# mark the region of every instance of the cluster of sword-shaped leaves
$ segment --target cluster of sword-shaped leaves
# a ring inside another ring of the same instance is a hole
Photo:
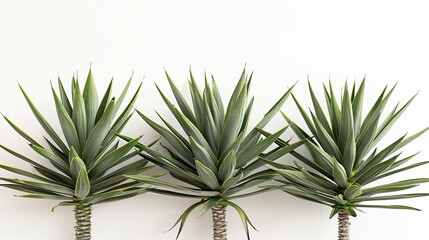
[[[366,115],[362,114],[364,96],[365,80],[358,86],[354,84],[350,94],[347,83],[344,88],[340,105],[337,101],[331,83],[329,89],[324,85],[324,91],[328,113],[325,114],[310,84],[308,84],[314,110],[307,113],[295,97],[293,97],[310,133],[306,132],[285,115],[284,117],[299,138],[308,140],[306,146],[311,157],[306,157],[296,152],[291,153],[307,166],[297,163],[294,167],[267,160],[265,161],[275,167],[283,179],[277,181],[282,182],[282,186],[264,186],[268,188],[278,188],[297,197],[326,205],[332,207],[331,217],[342,211],[352,216],[356,216],[356,210],[363,208],[382,208],[419,210],[410,206],[396,205],[366,204],[365,202],[403,199],[428,196],[428,193],[397,193],[417,186],[421,183],[429,182],[429,178],[421,178],[409,179],[375,186],[374,182],[381,179],[428,163],[427,161],[407,165],[405,164],[417,154],[404,157],[398,151],[429,129],[428,127],[408,137],[402,136],[392,142],[382,149],[378,149],[377,145],[396,121],[411,103],[414,97],[401,107],[397,103],[384,119],[382,114],[395,87],[388,91],[386,86]],[[279,139],[275,142],[280,146],[287,145],[285,141]],[[268,132],[263,132],[265,136],[270,136]],[[368,183],[372,185],[365,188]]]
[[[230,200],[263,192],[267,189],[256,189],[252,188],[275,177],[277,173],[270,169],[260,169],[265,163],[258,157],[277,140],[286,128],[280,130],[268,137],[262,139],[259,130],[266,126],[278,111],[291,93],[290,88],[251,130],[247,131],[253,102],[253,98],[249,101],[249,92],[252,75],[247,76],[244,70],[225,108],[219,91],[213,76],[210,83],[206,76],[204,91],[199,88],[191,72],[190,74],[189,87],[193,105],[188,104],[184,97],[167,74],[168,80],[178,105],[177,109],[159,88],[158,89],[164,101],[182,128],[176,129],[158,114],[165,127],[150,119],[141,112],[137,113],[168,142],[169,146],[165,146],[168,154],[148,148],[143,145],[137,146],[157,165],[169,171],[173,177],[188,185],[179,185],[167,182],[155,177],[138,175],[127,177],[157,186],[151,191],[163,194],[201,199],[186,210],[175,224],[180,224],[179,235],[186,219],[192,210],[202,205],[199,217],[218,204],[233,207],[239,214],[242,220],[248,237],[249,237],[248,224],[251,224],[247,215],[240,207]],[[307,141],[303,140],[296,143],[275,149],[268,154],[263,154],[266,159],[275,160]],[[186,135],[181,134],[182,129]]]
[[[5,119],[15,131],[28,141],[31,148],[38,154],[49,161],[53,167],[47,166],[2,145],[0,147],[15,156],[31,165],[37,173],[35,173],[5,165],[0,165],[4,169],[29,178],[32,180],[0,178],[8,183],[3,186],[28,193],[19,197],[62,200],[61,205],[87,205],[130,197],[142,193],[145,189],[138,188],[139,182],[128,180],[123,174],[138,174],[148,169],[147,160],[134,161],[133,157],[138,156],[138,151],[131,151],[137,143],[140,137],[120,146],[118,141],[114,142],[118,132],[122,130],[130,118],[133,110],[133,105],[137,98],[140,86],[128,104],[120,113],[119,117],[115,118],[130,86],[131,80],[127,83],[119,98],[111,98],[112,88],[112,80],[110,83],[100,103],[95,85],[91,71],[90,71],[82,93],[77,79],[73,77],[72,82],[72,98],[68,97],[60,79],[58,79],[59,95],[52,86],[52,91],[59,121],[64,139],[60,137],[61,133],[55,130],[38,110],[22,87],[21,90],[34,115],[49,137],[45,137],[48,149],[29,135],[6,116]]]

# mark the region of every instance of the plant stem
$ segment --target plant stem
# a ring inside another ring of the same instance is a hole
[[[212,207],[213,227],[213,233],[214,231],[213,238],[215,240],[227,240],[227,230],[226,225],[227,227],[226,218],[226,206],[218,204]]]
[[[91,218],[92,206],[90,205],[76,205],[74,210],[76,222],[75,231],[76,240],[90,240],[91,238]]]
[[[338,214],[338,240],[350,240],[349,233],[351,223],[350,222],[349,215],[343,211],[340,211]]]

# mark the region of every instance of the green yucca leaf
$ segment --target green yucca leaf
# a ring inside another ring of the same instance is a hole
[[[273,167],[277,169],[288,170],[295,170],[298,168],[295,168],[295,167],[284,164],[277,162],[264,158],[261,157],[262,160]],[[296,166],[297,164],[300,169],[301,165],[300,164],[299,166],[296,162]],[[272,170],[275,171],[277,170]]]
[[[73,186],[74,184],[73,180],[71,178],[58,173],[55,171],[50,170],[46,168],[38,167],[35,166],[34,169],[39,173],[45,177],[48,178],[58,184],[68,187]]]
[[[314,189],[322,193],[329,194],[333,194],[336,192],[335,191],[320,186],[307,178],[306,175],[298,171],[290,170],[278,169],[280,170],[277,170],[282,176],[290,181],[301,185],[306,188]]]
[[[242,209],[236,204],[230,201],[222,201],[221,203],[232,207],[238,212],[240,217],[247,236],[247,239],[250,239],[249,229],[248,225],[250,225],[253,229],[257,230],[256,229],[243,209]]]
[[[339,142],[339,150],[343,153],[345,149],[349,138],[354,138],[354,121],[352,105],[349,93],[347,84],[346,83],[344,90],[344,95],[343,95],[341,107],[342,107],[341,112],[341,117],[340,130],[338,142]]]
[[[395,156],[387,160],[376,165],[369,169],[362,175],[356,180],[356,182],[362,185],[368,184],[368,183],[372,182],[375,177],[382,173],[392,165],[397,159],[399,155],[395,155]]]
[[[212,81],[211,82],[212,89],[211,90],[214,100],[214,103],[216,103],[217,109],[218,110],[213,112],[217,112],[219,116],[219,123],[220,125],[225,116],[224,117],[225,110],[224,112],[224,107],[222,98],[216,82],[213,75],[211,77]]]
[[[242,123],[247,103],[247,88],[242,88],[239,94],[235,103],[228,106],[226,113],[221,135],[219,151],[221,155],[226,148],[233,142],[235,138],[238,134]],[[230,97],[234,99],[234,96]],[[232,103],[232,101],[229,102]]]
[[[401,172],[414,168],[424,165],[428,164],[429,162],[429,161],[423,161],[425,162],[420,162],[413,164],[410,165],[396,170],[391,171],[387,170],[381,175],[380,175],[373,180],[375,181],[388,176]],[[389,168],[392,168],[394,164],[391,164],[393,165]]]
[[[41,174],[50,179],[62,179],[58,182],[70,183],[71,185],[71,180],[63,175],[44,166],[32,160],[27,157],[12,150],[2,145],[0,145],[1,148],[12,155],[30,164]]]
[[[197,160],[196,163],[196,167],[198,174],[201,179],[210,189],[215,190],[219,188],[219,183],[216,177],[216,174],[207,167],[204,164]]]
[[[274,160],[275,160],[288,153],[295,154],[293,153],[299,154],[295,152],[293,152],[293,150],[302,145],[308,142],[306,141],[308,140],[304,139],[291,144],[286,144],[283,146],[276,149],[271,152],[270,152],[265,155],[264,156],[265,159]]]
[[[92,129],[94,123],[92,122],[91,121],[91,126],[87,117],[85,102],[84,98],[80,90],[79,83],[75,83],[75,89],[73,97],[73,104],[74,108],[72,113],[72,117],[73,121],[78,133],[80,145],[80,149],[82,149],[85,144],[86,139],[90,129]],[[74,144],[69,144],[72,145]]]
[[[39,122],[40,124],[48,134],[54,141],[59,147],[63,152],[68,152],[68,149],[64,143],[58,135],[53,129],[51,126],[42,115],[34,105],[33,103],[20,84],[19,86],[28,104],[34,115]]]
[[[111,98],[112,87],[113,83],[113,78],[110,82],[108,87],[105,92],[98,108],[95,120],[95,122],[98,122],[104,113],[105,110]]]
[[[199,199],[202,198],[207,197],[207,195],[200,193],[202,192],[197,192],[194,194],[193,194],[189,192],[185,193],[181,193],[180,191],[174,190],[167,190],[155,188],[147,188],[149,192],[151,192],[167,196],[181,197],[188,198],[195,198]],[[217,193],[212,195],[213,196],[217,196],[219,192],[215,192]]]
[[[377,121],[372,124],[370,128],[365,128],[361,127],[361,129],[363,129],[360,134],[358,139],[356,141],[356,155],[355,159],[356,161],[354,165],[356,167],[360,167],[363,161],[364,155],[368,154],[370,145],[369,145],[374,139],[376,132],[378,123],[378,119],[379,117],[378,115]]]
[[[181,186],[179,185],[170,183],[166,181],[164,181],[156,177],[149,176],[133,175],[127,175],[126,177],[136,180],[140,181],[157,186],[165,186],[169,188],[179,190],[179,191],[184,192],[188,191],[194,194],[199,194],[200,196],[209,197],[217,196],[220,193],[216,191],[199,191],[195,189],[190,188]]]
[[[205,94],[204,92],[205,100],[204,111],[208,113],[206,114],[211,114],[211,118],[206,120],[206,122],[211,119],[214,121],[211,121],[213,125],[211,128],[213,131],[218,132],[217,129],[220,129],[224,117],[220,112],[219,107],[217,101],[214,96],[208,80],[206,74],[204,74],[205,82]],[[219,137],[218,135],[215,139],[216,139],[220,138]]]
[[[316,134],[318,137],[316,138],[321,146],[329,155],[333,156],[337,160],[341,159],[341,151],[337,145],[335,144],[335,140],[329,136],[328,132],[323,128],[317,118],[315,118],[313,114],[314,124],[316,127]]]
[[[224,192],[235,186],[243,177],[244,174],[241,170],[237,175],[229,177],[225,180],[220,188],[221,191]]]
[[[302,116],[307,125],[313,135],[314,135],[318,137],[316,128],[311,120],[311,119],[294,95],[292,93],[292,97]],[[313,119],[317,119],[315,118],[313,117]],[[291,124],[290,121],[289,124]],[[323,127],[322,128],[323,130]]]
[[[374,142],[377,132],[377,130],[381,114],[391,95],[396,86],[396,85],[386,94],[388,95],[384,96],[385,90],[386,92],[387,86],[383,91],[367,115],[362,124],[361,130],[362,132],[359,137],[357,141],[357,157],[358,161],[357,163],[358,167],[361,163],[361,160],[369,151],[371,147],[371,143]]]
[[[349,185],[348,186],[347,175],[346,171],[344,168],[336,159],[332,158],[333,164],[333,173],[334,180],[339,186],[343,188],[347,188]]]
[[[333,162],[338,160],[334,158],[333,158],[321,148],[316,146],[313,142],[308,142],[307,146],[311,154],[314,159],[313,163],[320,168],[324,170],[323,171],[328,173],[328,177],[333,177]]]
[[[203,134],[206,138],[213,152],[218,152],[219,150],[218,148],[219,142],[218,140],[220,135],[220,131],[216,130],[219,128],[216,125],[213,114],[208,105],[207,96],[208,95],[207,91],[206,91],[203,97],[203,111],[206,116],[204,119],[204,129]]]
[[[148,161],[139,161],[132,163],[118,169],[110,173],[95,181],[93,181],[91,188],[91,192],[98,192],[105,189],[116,186],[121,183],[125,182],[128,179],[123,175],[128,175],[137,174],[151,169],[155,166],[154,165],[150,166],[146,166],[147,162]]]
[[[39,154],[49,160],[55,167],[66,175],[70,173],[69,165],[62,160],[61,158],[49,151],[43,148],[32,145],[30,145],[31,148]]]
[[[405,135],[386,145],[382,148],[376,147],[379,143],[410,104],[415,97],[415,95],[400,108],[398,103],[387,115],[383,113],[392,95],[396,85],[389,90],[386,86],[366,114],[363,113],[365,78],[359,86],[354,82],[351,93],[346,82],[340,101],[337,101],[332,83],[327,87],[323,85],[327,109],[326,114],[310,83],[308,83],[310,95],[314,109],[308,114],[294,95],[294,100],[309,132],[305,131],[285,114],[282,114],[299,139],[307,141],[305,145],[311,157],[305,157],[294,151],[290,153],[306,165],[297,164],[297,168],[270,161],[270,156],[264,156],[263,160],[274,167],[281,175],[283,179],[275,179],[282,184],[278,186],[266,186],[267,189],[279,189],[300,198],[330,206],[333,207],[330,218],[341,211],[352,216],[356,216],[356,210],[362,207],[373,207],[417,210],[413,207],[398,205],[367,205],[362,202],[381,200],[393,200],[427,196],[426,193],[413,193],[402,195],[393,193],[417,187],[419,184],[429,182],[427,178],[412,179],[370,187],[365,186],[386,177],[427,164],[428,161],[402,166],[417,154],[402,158],[400,156],[399,150],[426,132],[428,127],[406,138]],[[278,139],[274,142],[280,147],[288,145],[287,141]],[[274,149],[270,154],[279,157],[276,153],[280,149]],[[271,133],[260,131],[264,136],[271,136]],[[388,194],[379,197],[378,194]]]
[[[235,87],[233,92],[230,97],[227,107],[226,112],[231,112],[232,109],[240,97],[244,88],[247,92],[246,84],[247,85],[246,83],[248,80],[246,72],[246,68],[245,70],[244,68],[239,79]]]
[[[373,156],[371,155],[372,156],[366,160],[356,171],[356,173],[351,180],[358,178],[361,174],[387,158],[389,156],[390,156],[393,151],[398,144],[403,140],[405,136],[403,136],[378,153]]]
[[[131,163],[116,169],[104,175],[100,178],[97,179],[92,182],[94,185],[107,180],[118,177],[123,177],[128,174],[130,175],[138,173],[149,170],[155,167],[155,165],[147,165],[148,161],[149,160],[143,159],[140,160],[132,163]]]
[[[183,96],[170,77],[167,72],[166,70],[165,73],[171,88],[177,102],[181,110],[185,116],[189,119],[195,124],[196,124],[196,120],[194,114]]]
[[[70,161],[70,170],[72,178],[73,179],[75,180],[78,179],[78,176],[81,170],[84,169],[86,172],[86,166],[82,159],[81,159],[77,156]]]
[[[46,142],[49,147],[50,150],[62,160],[66,163],[68,164],[69,163],[67,155],[63,152],[57,147],[56,147],[54,143],[53,143],[48,139],[45,136],[44,138]]]
[[[315,143],[315,142],[310,135],[309,135],[302,129],[290,119],[287,115],[282,112],[281,113],[284,119],[288,122],[289,126],[300,139],[306,139],[309,141],[313,143]]]
[[[407,108],[411,103],[416,96],[415,94],[402,108],[397,111],[396,110],[397,106],[399,106],[399,102],[385,120],[380,126],[374,141],[373,145],[375,144],[384,137],[384,136],[393,125],[396,121],[402,114]]]
[[[237,160],[234,149],[233,151],[232,149],[225,157],[219,167],[219,178],[220,182],[224,182],[224,181],[232,176],[236,167]]]
[[[186,162],[182,161],[182,159],[173,157],[158,151],[149,148],[149,147],[142,145],[137,144],[136,147],[138,147],[140,150],[144,151],[154,157],[151,158],[150,156],[145,156],[144,154],[140,154],[141,156],[151,160],[151,161],[156,162],[157,165],[162,165],[169,168],[170,169],[166,169],[170,171],[176,172],[176,171],[185,173],[187,172],[196,174],[196,169],[191,168]],[[132,140],[132,138],[125,138],[128,142]],[[195,177],[198,179],[197,175]]]
[[[190,145],[188,137],[181,136],[183,135],[170,124],[157,112],[156,113],[157,115],[167,127],[171,132],[174,136],[176,136],[183,144],[186,148],[191,149],[191,145]],[[162,133],[160,132],[159,132],[160,134]]]
[[[298,167],[301,172],[307,180],[311,181],[312,183],[317,184],[326,189],[337,189],[337,186],[329,179],[327,179],[314,173],[315,172],[307,171],[303,166],[296,163],[295,163]]]
[[[257,179],[261,180],[263,179],[270,180],[274,177],[278,175],[274,170],[270,169],[266,169],[264,170],[255,172],[249,175],[244,177],[242,181],[244,183]]]
[[[41,147],[42,147],[41,144],[40,144],[36,141],[30,136],[22,130],[8,118],[7,117],[3,115],[4,118],[13,129],[18,133],[25,139],[30,143],[36,146]]]
[[[245,137],[245,132],[241,132],[236,138],[234,142],[232,142],[230,146],[225,150],[223,154],[219,156],[220,161],[224,161],[223,160],[230,151],[234,151],[236,153],[238,152],[243,141]]]
[[[331,137],[333,137],[332,130],[330,125],[326,117],[325,113],[324,113],[320,104],[312,88],[309,79],[308,81],[308,86],[311,98],[315,112],[315,114],[319,120],[324,129],[329,133]],[[298,102],[296,99],[295,102]]]
[[[347,204],[347,202],[344,198],[342,194],[340,194],[335,196],[334,195],[334,199],[337,204],[341,207]]]
[[[75,151],[76,149],[79,154],[81,151],[81,149],[78,134],[75,126],[72,119],[68,114],[65,109],[57,95],[53,87],[52,86],[52,90],[57,111],[58,118],[60,122],[62,130],[67,141],[70,147],[71,146],[75,146]]]
[[[344,193],[344,197],[347,199],[354,199],[359,196],[362,195],[362,188],[357,184],[353,184],[346,189]]]
[[[24,176],[38,180],[47,182],[51,183],[55,183],[55,182],[42,176],[20,169],[4,165],[0,164],[0,168],[1,168],[8,171]]]
[[[332,83],[330,80],[329,85],[329,94],[325,87],[325,96],[327,92],[330,100],[331,101],[327,101],[327,104],[329,111],[331,122],[332,129],[334,137],[336,140],[338,138],[340,129],[340,109],[338,105],[338,103],[336,99],[332,85]]]
[[[233,196],[227,198],[230,200],[232,200],[236,199],[249,197],[257,195],[268,192],[268,191],[272,191],[274,189],[264,188],[262,187],[264,186],[260,186],[261,189],[259,190],[246,193],[242,194],[237,194]]]
[[[206,149],[196,142],[192,136],[190,136],[190,141],[192,149],[196,159],[201,162],[204,166],[208,167],[213,173],[217,174],[217,169],[218,161],[216,157],[213,158]]]
[[[312,192],[311,190],[305,189],[309,191],[300,190],[296,188],[292,188],[285,186],[286,187],[274,186],[266,186],[271,188],[273,187],[278,188],[283,191],[288,193],[296,197],[307,200],[330,206],[331,204],[331,199],[317,193],[318,192]]]
[[[132,80],[133,74],[132,74],[122,91],[120,95],[116,100],[116,104],[113,109],[112,111],[112,115],[115,116],[118,112],[122,103],[126,96]],[[140,84],[135,94],[134,95],[138,94],[139,90],[141,86],[141,84]],[[108,108],[108,104],[107,107],[105,108]],[[130,102],[132,102],[131,100]]]
[[[79,157],[78,153],[76,151],[72,145],[70,148],[70,149],[67,160],[68,160],[69,163],[71,163],[71,162],[75,157]]]
[[[321,173],[325,176],[329,178],[332,178],[332,173],[325,170],[316,163],[305,157],[295,151],[291,150],[293,151],[290,151],[290,154],[295,157],[302,162]],[[302,139],[302,140],[293,144],[290,144],[295,148],[309,141],[311,142],[311,139],[303,138]],[[288,146],[288,145],[285,140],[278,139],[275,141],[279,146],[283,147]],[[285,154],[287,153],[282,151],[281,152],[281,148],[279,154],[273,153],[272,152],[272,156],[275,156],[274,160],[280,157]],[[267,136],[271,135],[271,134],[265,131],[260,131],[263,135]],[[294,126],[290,128],[297,130],[299,128],[293,123],[292,122],[291,126]]]
[[[413,141],[424,133],[429,130],[429,127],[428,127],[421,130],[420,131],[405,139],[397,145],[393,151],[396,151],[400,149],[409,143]]]
[[[110,129],[110,130],[105,138],[101,144],[101,145],[105,150],[105,147],[111,144],[115,139],[116,138],[115,133],[117,133],[121,132],[130,119],[132,115],[133,110],[133,106],[135,103],[141,89],[142,84],[140,82],[140,84],[137,89],[132,98],[119,116],[113,124]],[[115,108],[120,106],[121,101],[117,101],[115,105]],[[123,94],[125,94],[128,89],[129,88],[125,88]],[[112,114],[115,116],[117,111],[114,110]]]
[[[88,176],[88,174],[85,168],[81,168],[78,174],[76,182],[75,191],[75,196],[79,199],[85,199],[85,197],[89,194],[90,190],[90,184]]]
[[[252,109],[254,101],[254,97],[252,97],[246,109],[246,112],[244,114],[243,121],[241,127],[242,128],[238,131],[241,133],[246,131],[247,129],[248,124],[250,119],[250,116]]]
[[[190,72],[189,89],[192,100],[196,121],[195,125],[199,127],[201,129],[203,129],[203,120],[204,116],[203,115],[203,111],[202,96],[201,91],[196,82],[192,74],[192,72]]]
[[[65,201],[63,200],[67,200],[70,198],[63,196],[59,195],[47,194],[26,194],[22,195],[17,195],[16,197],[26,198],[39,199],[59,200]],[[20,189],[15,189],[18,190]]]
[[[354,132],[353,130],[346,141],[345,148],[346,149],[344,149],[342,162],[344,167],[346,171],[347,176],[351,176],[353,171],[354,166],[356,159],[356,145]]]
[[[174,109],[178,117],[178,120],[182,127],[184,129],[188,136],[192,137],[196,142],[197,143],[206,149],[206,150],[212,159],[216,158],[216,156],[205,138],[199,129],[176,109]]]
[[[95,162],[95,157],[100,151],[101,144],[104,138],[109,131],[112,123],[113,117],[113,110],[115,103],[115,99],[112,99],[107,107],[105,112],[102,117],[93,129],[89,135],[83,150],[82,157],[86,160],[89,167],[91,168]]]
[[[88,130],[87,134],[89,134],[91,129],[94,127],[99,102],[98,101],[98,95],[93,77],[91,69],[90,70],[87,77],[86,83],[83,90],[83,94],[82,94],[85,104],[86,115],[87,125]]]
[[[174,162],[170,162],[162,159],[160,154],[160,156],[157,156],[150,160],[152,161],[157,165],[164,168],[169,171],[172,176],[179,179],[179,180],[184,181],[192,185],[199,187],[204,188],[205,186],[201,179],[197,174],[195,168],[195,173],[191,171],[185,170],[178,166],[174,165]]]
[[[230,188],[223,193],[222,195],[228,198],[231,198],[236,197],[236,194],[253,187],[257,186],[270,180],[274,178],[276,175],[272,174],[271,177],[269,177],[254,179],[246,181],[240,181],[237,186],[236,184],[235,186]]]
[[[285,127],[277,132],[268,137],[263,140],[262,140],[257,143],[247,151],[242,154],[237,155],[237,166],[241,168],[245,166],[249,161],[247,160],[256,158],[258,156],[270,146],[286,129]]]
[[[69,99],[62,82],[58,77],[59,92],[51,86],[56,110],[61,129],[55,130],[33,103],[23,88],[19,86],[32,112],[48,136],[44,137],[48,147],[44,147],[8,118],[4,116],[9,125],[28,142],[31,148],[39,155],[35,158],[30,158],[2,145],[0,147],[12,155],[30,164],[34,169],[36,173],[0,164],[1,168],[28,179],[20,179],[0,178],[0,179],[9,183],[1,186],[29,193],[20,197],[30,198],[63,200],[58,206],[85,205],[123,199],[146,191],[139,187],[142,183],[137,181],[131,181],[122,175],[129,174],[139,174],[151,168],[147,166],[148,161],[144,159],[133,160],[133,157],[138,156],[139,152],[133,149],[136,145],[145,146],[139,142],[140,137],[122,145],[114,141],[130,118],[141,84],[122,112],[116,117],[131,82],[128,82],[117,101],[111,97],[112,87],[111,81],[99,105],[98,100],[98,95],[92,74],[90,70],[82,93],[78,80],[74,76],[72,80],[71,99]],[[40,158],[48,160],[48,164],[42,164]]]
[[[39,189],[43,191],[51,192],[60,194],[69,195],[74,195],[74,191],[72,189],[56,184],[37,181],[26,180],[14,179],[5,178],[1,177],[0,180],[13,183],[18,185],[31,187],[35,189]]]
[[[214,197],[220,194],[216,191],[208,191],[204,192],[200,191],[196,191],[192,193],[192,191],[187,190],[182,193],[182,192],[175,190],[167,190],[155,188],[148,188],[148,191],[151,192],[160,194],[168,196],[179,197],[191,198],[195,198],[199,199],[209,197]]]
[[[363,195],[372,195],[380,193],[384,193],[394,191],[397,189],[403,190],[415,187],[422,183],[425,183],[429,181],[429,178],[418,178],[414,179],[410,179],[391,183],[381,185],[369,188],[363,189]]]
[[[398,205],[366,205],[358,204],[360,205],[356,205],[356,207],[361,208],[380,208],[393,209],[408,210],[421,211],[421,210],[410,206]]]
[[[202,216],[207,212],[213,207],[219,203],[222,199],[220,198],[212,198],[208,200],[203,204],[201,209],[197,217],[199,217],[198,218]]]
[[[58,76],[58,81],[59,91],[61,99],[61,101],[64,107],[69,115],[69,116],[73,116],[72,115],[73,108],[67,95],[61,80]]]
[[[120,200],[121,196],[126,198],[130,197],[146,192],[146,190],[144,189],[116,189],[92,195],[85,198],[82,202],[82,204],[86,205],[98,203],[101,203],[109,201]]]
[[[356,94],[352,94],[352,100],[353,116],[355,139],[360,131],[361,124],[362,120],[362,112],[364,95],[365,85],[365,77],[362,81]],[[356,84],[355,82],[354,87],[355,89]]]
[[[25,192],[23,193],[37,194],[37,193],[53,195],[57,195],[59,194],[39,188],[26,185],[18,184],[0,184],[0,186],[15,190]],[[59,195],[62,196],[64,195]],[[64,197],[66,197],[65,195]]]
[[[185,223],[188,216],[194,209],[203,204],[204,204],[204,201],[200,201],[190,206],[179,218],[175,223],[170,230],[172,229],[180,223],[180,224],[177,236],[176,235],[176,240],[179,238],[180,234],[182,231]]]
[[[362,124],[362,127],[364,127],[368,128],[373,122],[374,124],[375,119],[379,117],[379,115],[384,108],[384,107],[391,95],[393,91],[396,86],[391,89],[385,97],[385,94],[387,90],[387,85],[383,90],[374,104],[368,113],[364,120]],[[363,129],[360,131],[364,131]]]
[[[381,196],[373,197],[375,196],[369,197],[359,197],[354,200],[357,202],[376,201],[384,201],[389,200],[406,199],[411,198],[424,197],[429,196],[429,194],[427,193],[418,193],[416,194],[401,194],[397,195]]]
[[[280,109],[289,96],[292,94],[292,89],[293,89],[295,85],[293,85],[270,109],[258,123],[248,134],[244,139],[240,146],[240,152],[245,151],[255,143],[255,141],[257,142],[260,136],[258,129],[263,129],[272,119],[275,115]]]

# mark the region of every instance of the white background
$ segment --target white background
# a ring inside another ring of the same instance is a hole
[[[252,121],[256,122],[286,89],[299,79],[295,93],[304,106],[309,106],[306,84],[307,73],[319,95],[322,82],[327,82],[330,76],[338,92],[346,79],[360,81],[366,74],[367,80],[366,107],[370,104],[385,85],[393,86],[399,79],[399,84],[392,100],[404,102],[418,91],[419,95],[387,137],[390,141],[406,132],[416,132],[429,124],[428,104],[429,100],[429,2],[424,0],[402,1],[279,1],[222,1],[161,0],[155,1],[65,1],[61,0],[13,1],[0,0],[0,111],[40,141],[43,133],[27,106],[18,88],[17,81],[22,84],[39,108],[54,125],[58,127],[50,90],[50,80],[56,87],[56,79],[59,75],[68,87],[72,74],[77,71],[82,81],[85,77],[91,61],[98,90],[104,91],[110,79],[114,75],[116,94],[134,70],[133,89],[144,78],[143,89],[136,107],[154,118],[154,108],[164,115],[168,113],[154,87],[154,81],[171,96],[163,72],[165,67],[182,90],[186,89],[187,72],[190,64],[200,80],[204,70],[215,75],[225,97],[229,96],[244,65],[255,72],[252,93],[256,98]],[[191,204],[192,200],[146,194],[129,200],[96,206],[93,215],[93,240],[135,239],[173,240],[177,229],[167,232],[178,216]],[[336,238],[336,219],[328,219],[330,208],[299,200],[282,193],[274,192],[236,201],[249,215],[260,232],[251,231],[253,240],[282,239],[305,240]],[[74,239],[72,207],[60,207],[52,214],[49,209],[58,202],[15,198],[16,191],[0,188],[0,239],[67,240]],[[414,239],[428,239],[426,228],[429,222],[429,199],[415,199],[401,202],[427,210],[420,212],[369,209],[352,220],[352,239],[387,239],[391,240]],[[211,239],[211,220],[209,213],[197,220],[195,212],[189,218],[180,239],[187,240]],[[35,157],[25,142],[2,120],[0,124],[0,143]],[[144,141],[148,142],[157,136],[136,116],[124,132],[131,135],[145,134]],[[413,161],[429,160],[428,144],[429,133],[407,147],[405,154],[423,150]],[[228,216],[230,240],[246,239],[237,213],[230,210]],[[429,177],[429,167],[423,167],[390,179]],[[23,167],[28,165],[0,151],[0,163]],[[290,99],[282,109],[292,117],[301,122],[293,103]],[[267,129],[274,130],[284,125],[284,121],[278,116]],[[429,192],[429,186],[422,186],[417,190]],[[2,170],[1,176],[14,176]]]

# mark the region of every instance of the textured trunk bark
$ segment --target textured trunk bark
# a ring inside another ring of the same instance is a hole
[[[90,240],[91,238],[91,219],[92,207],[91,205],[81,206],[83,205],[78,205],[76,206],[75,207],[75,217],[76,221],[75,232],[76,240]]]
[[[350,240],[349,233],[350,225],[351,225],[349,217],[350,216],[343,211],[340,211],[338,214],[338,240]]]
[[[213,233],[214,231],[213,238],[215,240],[227,240],[227,230],[226,225],[227,227],[226,218],[226,206],[217,204],[213,207],[212,207],[213,227]]]

